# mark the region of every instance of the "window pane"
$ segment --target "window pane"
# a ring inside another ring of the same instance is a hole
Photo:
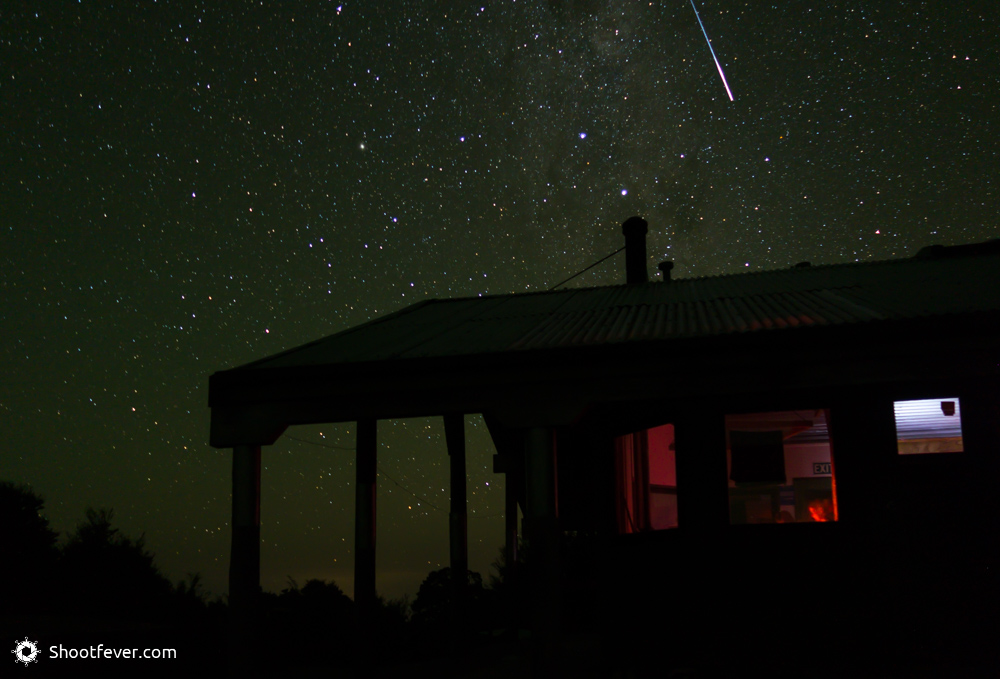
[[[900,455],[911,454],[963,452],[960,403],[958,398],[931,399],[899,401],[894,402],[898,452]]]
[[[819,522],[837,521],[836,498],[832,454],[827,426],[827,419],[825,410],[802,410],[727,416],[727,467],[729,475],[730,520],[732,524],[763,523]]]
[[[659,530],[678,527],[675,453],[674,446],[674,428],[671,423],[647,430],[649,458],[650,505],[650,529]]]
[[[616,437],[615,448],[617,475],[617,500],[619,533],[631,533],[677,527],[676,472],[674,449],[674,428],[672,423]]]

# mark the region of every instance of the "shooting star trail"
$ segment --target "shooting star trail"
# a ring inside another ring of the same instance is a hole
[[[716,56],[710,40],[693,0],[690,0],[693,9],[696,15],[696,17],[705,37],[725,88],[730,99],[732,102],[734,100],[733,95],[729,87],[720,64]]]

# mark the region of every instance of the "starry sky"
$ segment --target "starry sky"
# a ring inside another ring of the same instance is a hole
[[[208,375],[340,331],[423,299],[543,290],[622,246],[620,223],[635,213],[648,219],[650,265],[669,257],[682,277],[909,256],[923,245],[969,243],[1000,236],[998,13],[989,3],[878,0],[841,2],[703,0],[696,5],[735,100],[730,101],[690,1],[260,2],[142,1],[8,2],[0,12],[0,310],[4,333],[0,362],[0,479],[26,483],[42,494],[55,529],[70,531],[88,506],[113,507],[125,533],[143,534],[160,567],[173,581],[199,571],[210,593],[225,592],[229,544],[230,452],[208,446]],[[266,590],[320,576],[352,591],[354,423],[293,428],[263,455],[262,580]],[[447,565],[447,456],[439,419],[380,422],[378,591],[387,596],[413,595],[426,572]],[[468,418],[470,566],[485,575],[502,542],[503,476],[491,474],[492,444],[480,417]],[[569,284],[604,285],[624,282],[621,254]]]

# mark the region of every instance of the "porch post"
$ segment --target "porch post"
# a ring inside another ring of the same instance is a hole
[[[706,403],[696,403],[678,418],[675,430],[679,530],[714,542],[726,529],[729,524],[725,417],[724,413],[712,410]]]
[[[516,573],[516,569],[518,554],[518,520],[517,483],[519,479],[518,475],[511,471],[505,473],[505,535],[504,554],[507,571],[505,575],[509,584],[513,584]]]
[[[233,447],[232,488],[232,534],[229,576],[229,591],[230,607],[234,614],[244,616],[255,609],[260,588],[260,486],[261,452],[260,446],[241,445]]]
[[[460,635],[463,628],[466,592],[468,583],[467,493],[467,484],[465,450],[464,415],[444,415],[446,440],[450,461],[450,511],[449,518],[451,590],[451,621],[456,638]]]
[[[253,665],[255,656],[256,620],[260,588],[260,490],[261,450],[259,446],[240,445],[233,448],[232,487],[231,549],[229,575],[229,661],[231,674],[242,674],[243,670]]]
[[[356,455],[355,566],[354,597],[355,604],[363,620],[368,618],[376,600],[375,579],[376,509],[376,484],[377,462],[376,452],[377,438],[377,419],[365,419],[357,421]]]
[[[533,634],[541,641],[539,651],[550,650],[558,640],[560,591],[559,536],[555,432],[551,427],[539,426],[526,429],[525,441],[525,469],[526,489],[525,536],[528,547],[528,559],[532,564]]]

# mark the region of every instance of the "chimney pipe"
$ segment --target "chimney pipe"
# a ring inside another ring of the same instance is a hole
[[[662,276],[663,282],[670,282],[671,278],[671,272],[674,267],[674,263],[670,260],[665,260],[657,265],[658,270],[661,272]]]
[[[640,285],[648,283],[647,259],[646,250],[646,235],[648,231],[648,223],[643,219],[637,216],[632,216],[623,223],[622,229],[626,242],[625,248],[626,256],[626,285]]]

